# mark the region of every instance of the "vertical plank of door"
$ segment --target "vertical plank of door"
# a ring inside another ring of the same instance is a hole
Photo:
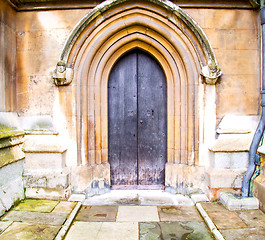
[[[164,185],[165,175],[165,166],[167,155],[166,147],[167,145],[167,107],[166,84],[165,76],[162,69],[158,63],[150,56],[139,51],[138,56],[138,134],[138,185]]]
[[[108,86],[108,105],[109,123],[108,127],[109,139],[108,138],[109,146],[109,156],[108,156],[111,169],[111,185],[137,185],[137,70],[136,66],[137,62],[137,57],[136,53],[131,53],[121,58],[115,65],[110,74]]]

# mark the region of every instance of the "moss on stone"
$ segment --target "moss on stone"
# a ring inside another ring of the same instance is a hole
[[[48,200],[34,199],[25,199],[25,200],[21,202],[18,206],[14,208],[14,210],[19,211],[23,211],[40,212],[50,212],[60,203],[57,201]]]

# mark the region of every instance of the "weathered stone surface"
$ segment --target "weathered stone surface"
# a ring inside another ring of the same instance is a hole
[[[168,222],[178,221],[179,222],[191,222],[202,221],[202,219],[199,214],[196,208],[197,207],[191,206],[193,207],[178,207],[180,206],[171,207],[167,206],[169,207],[158,207],[158,211],[159,215],[161,221]]]
[[[117,206],[83,206],[79,212],[75,219],[77,221],[96,222],[114,222],[117,220],[116,219],[118,208]]]
[[[256,130],[260,116],[246,116],[232,115],[228,114],[226,115],[225,115],[218,126],[216,131],[217,131],[218,134],[245,134],[253,132]]]
[[[236,212],[239,216],[249,227],[254,228],[262,226],[265,226],[265,213],[264,213],[260,210],[246,210],[244,211],[238,211]]]
[[[65,189],[61,188],[26,188],[25,192],[25,196],[29,198],[36,198],[41,199],[41,198],[45,199],[58,200],[67,200],[70,194],[70,188]]]
[[[76,204],[77,203],[71,202],[61,201],[54,209],[52,212],[55,213],[63,213],[70,214],[71,212],[74,208]]]
[[[71,194],[71,195],[68,200],[68,201],[77,202],[83,202],[84,201],[86,197],[85,194]]]
[[[196,166],[196,167],[192,166],[188,166],[184,164],[174,164],[166,163],[165,170],[165,181],[166,191],[173,192],[171,193],[189,194],[196,193],[200,193],[205,190],[205,172],[204,168]]]
[[[5,220],[17,222],[22,222],[35,224],[54,225],[62,225],[65,221],[67,217],[67,214],[51,213],[34,212],[16,211],[10,211],[4,216],[2,220],[7,221]]]
[[[118,222],[120,223],[112,222],[89,222],[91,223],[83,222],[74,222],[65,239],[68,240],[87,240],[89,235],[89,240],[101,240],[105,239],[112,240],[138,240],[138,223],[134,222],[124,223],[126,222]]]
[[[23,151],[22,150],[22,146],[20,143],[19,145],[9,146],[11,147],[0,148],[0,167],[2,167],[17,161],[21,160],[25,158],[25,155]]]
[[[59,203],[58,201],[45,200],[35,199],[26,199],[13,209],[16,211],[23,211],[40,212],[47,213],[52,211]]]
[[[24,160],[20,160],[20,161],[15,162],[11,164],[9,164],[1,168],[0,169],[0,188],[1,188],[9,184],[11,184],[9,183],[16,180],[19,178],[21,179],[23,171]],[[13,174],[10,174],[11,173]]]
[[[210,189],[211,188],[242,188],[243,173],[244,174],[246,170],[247,169],[217,169],[209,168],[206,173],[207,181]]]
[[[8,210],[15,204],[13,203],[15,203],[23,199],[24,199],[24,190],[21,177],[18,177],[18,178],[9,183],[1,188],[0,189],[0,196],[1,202],[7,211]]]
[[[119,207],[116,220],[118,222],[155,222],[159,221],[159,215],[158,217],[157,207],[153,206],[119,206]]]
[[[43,240],[53,240],[55,237],[60,228],[60,226],[41,225],[37,224],[31,225],[31,224],[15,222],[1,235],[1,239],[6,240],[14,239],[15,240],[19,240],[23,239],[28,240],[32,240],[36,239]]]
[[[207,212],[209,216],[218,229],[233,229],[244,228],[248,227],[244,221],[234,212],[224,211],[215,211],[217,212],[209,211],[211,212]]]
[[[215,168],[216,169],[246,169],[248,166],[248,160],[249,155],[248,152],[213,152],[215,153],[211,153],[211,167]]]
[[[256,226],[259,228],[253,228],[237,229],[225,230],[221,230],[221,232],[225,239],[234,240],[264,240],[265,238],[265,228],[261,226]]]
[[[70,183],[70,172],[68,168],[65,168],[60,170],[52,169],[25,169],[23,175],[24,186],[27,188],[51,188],[64,189],[68,188],[68,187]]]
[[[37,169],[41,170],[50,169],[63,169],[61,168],[65,167],[65,158],[64,154],[60,153],[45,153],[45,149],[41,149],[43,150],[43,152],[37,153],[26,153],[25,164],[25,169]]]
[[[0,235],[14,222],[11,221],[0,221]]]
[[[62,153],[66,151],[68,146],[68,145],[65,139],[59,137],[52,132],[49,134],[44,131],[43,133],[41,132],[38,134],[25,135],[25,139],[24,148],[26,153]]]
[[[192,199],[194,203],[202,202],[206,202],[209,201],[208,197],[204,194],[192,194],[191,196],[191,200]]]
[[[262,209],[265,213],[265,177],[264,175],[260,175],[258,180],[257,178],[254,184],[255,197],[256,196],[258,198],[259,202],[260,209]]]
[[[232,210],[251,209],[258,209],[259,207],[259,202],[257,198],[253,197],[242,197],[234,195],[231,193],[221,193],[220,196],[220,201],[228,210]]]
[[[140,240],[159,239],[171,239],[173,240],[182,239],[207,240],[214,239],[209,232],[207,228],[204,223],[200,222],[179,222],[181,223],[173,222],[162,222],[158,223],[140,223]]]
[[[201,202],[201,204],[203,208],[206,212],[215,211],[215,212],[218,211],[227,211],[220,203],[214,202]]]
[[[249,151],[250,145],[251,143],[253,138],[253,134],[220,134],[219,136],[213,144],[209,149],[213,152],[245,152]]]

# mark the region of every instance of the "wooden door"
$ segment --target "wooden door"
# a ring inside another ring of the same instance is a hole
[[[165,76],[161,67],[150,55],[144,52],[138,50],[129,53],[122,57],[114,66],[110,74],[108,86],[108,113],[109,155],[108,155],[111,171],[111,185],[121,185],[125,186],[132,185],[140,185],[144,186],[149,185],[164,185],[165,171],[165,165],[167,157],[167,106],[166,83]]]

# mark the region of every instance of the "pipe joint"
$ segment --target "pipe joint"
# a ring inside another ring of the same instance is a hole
[[[261,106],[264,107],[265,107],[265,90],[262,90],[261,93]]]
[[[261,13],[260,11],[261,15],[261,25],[265,24],[265,7],[264,5],[261,9]]]

